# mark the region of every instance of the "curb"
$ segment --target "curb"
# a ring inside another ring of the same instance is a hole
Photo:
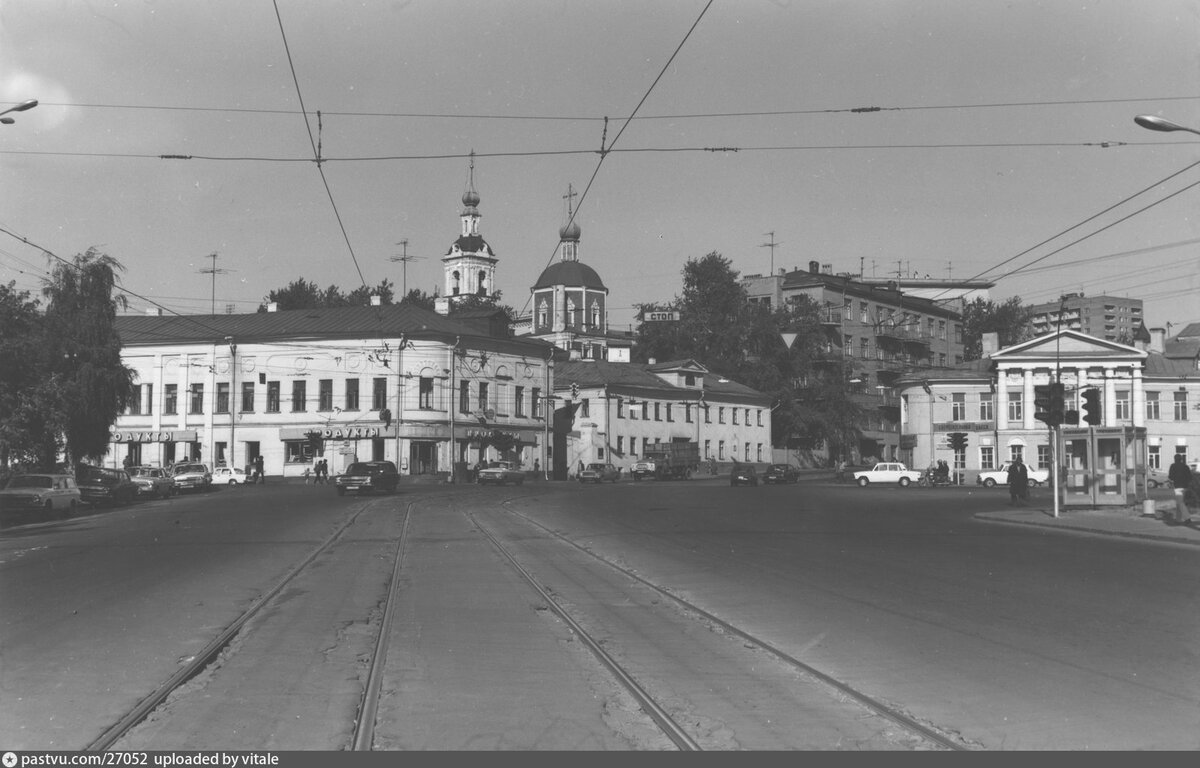
[[[993,513],[975,513],[973,518],[984,522],[1043,528],[1055,530],[1154,541],[1180,544],[1192,546],[1200,546],[1200,540],[1177,538],[1167,535],[1135,532],[1131,531],[1119,531],[1076,525],[1066,525],[1047,523],[1031,520],[1017,520],[992,516]]]

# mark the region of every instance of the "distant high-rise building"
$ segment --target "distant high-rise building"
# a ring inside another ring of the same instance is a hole
[[[1059,301],[1033,305],[1031,323],[1035,337],[1055,332],[1060,328],[1080,331],[1091,336],[1111,341],[1124,341],[1128,343],[1134,340],[1143,324],[1143,300],[1108,296],[1086,296],[1080,292],[1062,295]]]

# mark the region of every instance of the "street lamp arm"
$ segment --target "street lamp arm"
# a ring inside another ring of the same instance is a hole
[[[4,115],[13,112],[22,112],[30,109],[38,105],[38,100],[34,99],[30,99],[20,103],[13,107],[0,111],[0,115]],[[12,124],[15,122],[13,118],[7,117],[0,118],[0,123],[7,124]]]
[[[1180,125],[1153,115],[1139,115],[1134,118],[1135,123],[1146,129],[1164,132],[1184,131],[1200,135],[1200,130],[1195,129]]]

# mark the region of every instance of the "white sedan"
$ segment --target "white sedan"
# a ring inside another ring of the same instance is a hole
[[[921,472],[914,470],[910,470],[902,463],[887,462],[875,464],[873,468],[869,470],[855,472],[853,476],[856,483],[861,487],[865,487],[872,483],[895,484],[905,487],[920,480]]]
[[[218,467],[212,471],[212,485],[224,484],[231,485],[243,484],[247,482],[247,476],[244,470],[240,468]]]

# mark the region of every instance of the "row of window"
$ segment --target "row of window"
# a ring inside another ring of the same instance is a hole
[[[745,407],[741,408],[729,406],[714,406],[686,403],[658,402],[626,400],[618,398],[616,402],[616,419],[651,421],[675,422],[676,405],[682,409],[684,421],[688,423],[694,423],[694,409],[702,409],[704,416],[704,423],[712,424],[712,410],[717,410],[717,424],[727,424],[727,411],[733,425],[763,426],[763,409]],[[586,399],[581,402],[581,416],[589,416],[589,403]],[[752,410],[757,420],[756,424],[752,424]]]
[[[741,457],[739,460],[739,444],[731,441],[727,446],[726,440],[716,440],[716,454],[713,453],[713,441],[706,438],[703,442],[703,459],[724,461],[730,459],[749,462],[754,461],[761,462],[766,461],[764,444],[747,442],[742,444]],[[638,445],[639,438],[635,436],[626,437],[618,435],[613,449],[616,454],[622,456],[626,455],[626,445],[628,445],[628,455],[636,458],[639,454]],[[641,437],[641,454],[650,450],[657,440],[647,437]]]
[[[1131,420],[1131,394],[1129,390],[1114,390],[1115,419],[1122,421]],[[1160,391],[1146,391],[1145,418],[1149,421],[1162,420],[1162,400]],[[1007,416],[1010,422],[1023,420],[1024,401],[1023,393],[1019,391],[1008,391]],[[1172,395],[1172,421],[1188,421],[1188,392],[1174,391]],[[952,393],[951,421],[970,421],[965,393]],[[981,394],[978,404],[978,421],[991,421],[995,419],[994,396],[987,394]]]
[[[530,388],[528,397],[524,386],[511,386],[505,383],[496,383],[493,395],[492,382],[463,380],[459,384],[458,411],[464,414],[494,408],[507,416],[509,407],[515,417],[542,417],[541,388]],[[363,408],[360,379],[346,379],[336,405],[333,379],[319,379],[315,401],[316,411],[358,411]],[[240,399],[236,404],[240,413],[254,413],[258,406],[256,401],[260,385],[265,386],[264,413],[278,413],[283,411],[282,381],[241,382]],[[143,384],[136,387],[126,412],[131,415],[151,415],[154,393],[153,384]],[[287,403],[291,413],[306,412],[309,406],[309,380],[298,379],[291,382],[291,397]],[[389,395],[387,377],[376,377],[371,380],[370,410],[378,411],[388,407]],[[205,383],[192,383],[186,393],[188,414],[195,415],[206,413]],[[434,393],[435,379],[421,376],[418,380],[418,408],[435,411]],[[162,415],[175,415],[179,413],[180,393],[178,384],[168,384],[163,387]],[[231,383],[218,381],[213,412],[226,415],[234,404],[231,400]]]

